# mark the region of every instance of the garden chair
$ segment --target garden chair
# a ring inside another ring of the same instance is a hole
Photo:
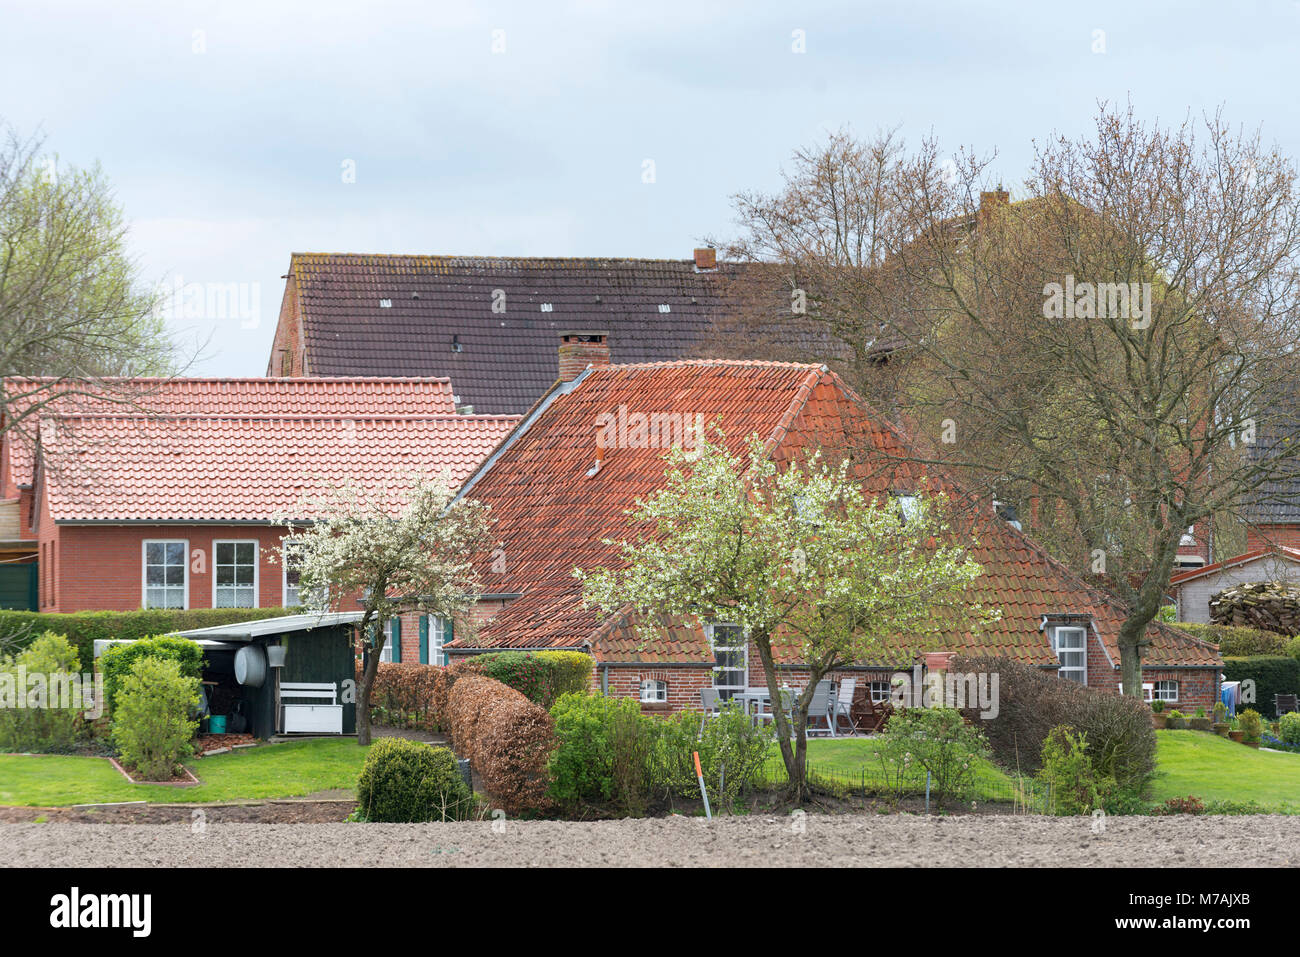
[[[850,735],[857,734],[858,728],[852,716],[853,699],[856,687],[856,677],[841,679],[837,697],[831,703],[831,725],[836,728],[841,717],[848,722],[850,729]]]
[[[834,722],[831,717],[832,697],[830,680],[825,680],[818,682],[808,709],[808,717],[809,725],[807,729],[808,734],[823,731],[829,732],[832,737],[836,736]],[[819,720],[827,722],[825,728],[815,727],[813,723]]]
[[[716,717],[721,712],[722,701],[720,692],[715,688],[700,688],[702,715],[700,729],[700,733],[703,733],[705,721],[710,717]]]
[[[1300,711],[1300,706],[1297,694],[1275,694],[1275,712],[1279,720],[1284,713]]]
[[[859,730],[867,734],[875,734],[880,732],[893,712],[893,706],[889,701],[877,702],[873,701],[870,693],[868,693],[865,700],[866,715],[859,723]]]

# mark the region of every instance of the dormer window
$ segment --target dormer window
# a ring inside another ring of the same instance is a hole
[[[1059,677],[1077,682],[1083,685],[1087,685],[1087,644],[1088,626],[1086,622],[1072,622],[1049,625],[1049,632],[1053,649],[1060,663],[1058,671]]]

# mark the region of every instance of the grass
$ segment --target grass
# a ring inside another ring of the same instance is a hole
[[[1188,730],[1157,730],[1157,772],[1152,785],[1152,799],[1161,802],[1173,797],[1195,796],[1205,801],[1255,802],[1266,807],[1290,813],[1300,813],[1300,754],[1261,751],[1213,734]]]
[[[333,789],[353,791],[367,750],[350,738],[326,738],[261,746],[209,757],[188,764],[202,783],[190,788],[130,784],[105,758],[56,755],[37,756],[0,755],[0,805],[49,806],[143,800],[164,803],[214,802],[296,797]]]

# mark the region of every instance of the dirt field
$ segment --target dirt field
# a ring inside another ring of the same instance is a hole
[[[809,815],[803,818],[739,817],[708,822],[688,817],[598,822],[504,822],[504,831],[494,831],[492,822],[410,825],[321,823],[269,824],[204,822],[197,831],[190,817],[168,824],[0,823],[0,841],[7,866],[425,866],[906,866],[1201,866],[1205,865],[1294,866],[1300,863],[1300,817],[1260,816],[1224,817],[1110,818],[1103,832],[1094,834],[1092,818],[853,816]]]

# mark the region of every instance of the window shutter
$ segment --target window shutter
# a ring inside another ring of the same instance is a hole
[[[426,614],[419,617],[419,662],[422,664],[428,664],[429,652],[429,618]]]
[[[401,617],[394,617],[391,621],[392,661],[396,663],[401,661]]]
[[[445,619],[444,630],[444,639],[443,650],[441,656],[441,662],[444,666],[449,664],[449,654],[445,649],[447,644],[451,642],[454,638],[454,623],[452,618],[449,617]]]

